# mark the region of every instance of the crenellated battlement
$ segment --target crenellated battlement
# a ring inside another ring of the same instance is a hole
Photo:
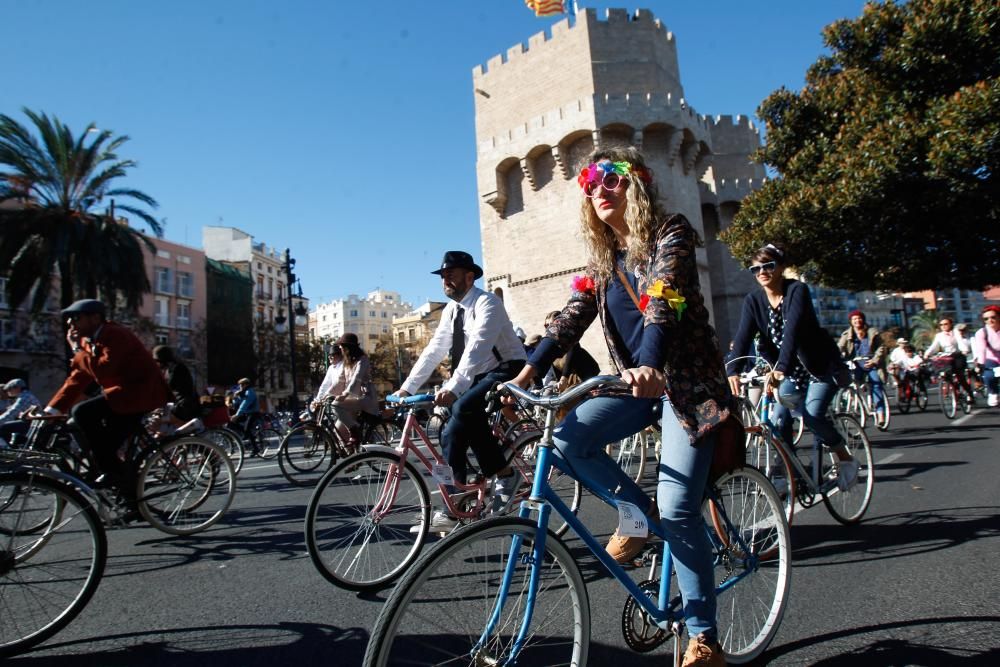
[[[593,129],[595,120],[599,128],[612,124],[627,125],[640,131],[651,125],[669,125],[691,129],[699,138],[707,141],[712,125],[711,118],[697,113],[684,99],[669,92],[645,92],[614,95],[605,93],[582,98],[558,107],[515,126],[502,133],[479,142],[478,151],[481,155],[512,144],[517,144],[533,135],[540,134],[552,129],[558,132],[568,132],[576,119],[575,129]],[[551,137],[541,137],[538,142],[558,143]]]
[[[711,203],[720,204],[726,202],[739,202],[751,193],[763,187],[767,179],[753,178],[720,178],[713,181],[699,181],[699,188],[703,203]]]
[[[711,129],[729,129],[733,128],[740,129],[744,129],[758,133],[758,129],[749,117],[739,114],[735,116],[728,114],[713,116],[704,116],[707,126]]]
[[[647,9],[638,9],[630,14],[627,9],[617,8],[605,10],[603,18],[599,17],[595,8],[584,8],[575,18],[567,17],[553,24],[548,31],[542,31],[530,36],[527,41],[512,46],[504,53],[489,58],[486,63],[475,66],[472,71],[474,82],[485,81],[493,73],[508,63],[514,63],[546,48],[548,43],[581,27],[608,27],[628,30],[637,25],[652,25],[656,31],[662,34],[665,41],[674,47],[674,35]],[[627,39],[628,35],[623,35],[622,39]]]

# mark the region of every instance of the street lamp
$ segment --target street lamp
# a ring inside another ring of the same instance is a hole
[[[302,303],[302,292],[301,283],[298,284],[298,294],[299,302],[297,306],[293,304],[293,285],[298,281],[293,272],[296,261],[290,257],[290,250],[286,248],[285,253],[285,260],[281,268],[285,271],[288,291],[287,302],[289,316],[287,319],[282,312],[275,319],[275,331],[282,335],[287,327],[289,335],[290,353],[291,387],[292,391],[290,405],[293,412],[297,412],[299,408],[296,366],[296,351],[295,326],[304,327],[308,322],[306,310]]]

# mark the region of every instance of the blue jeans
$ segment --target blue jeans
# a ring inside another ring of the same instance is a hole
[[[884,405],[885,396],[883,383],[877,368],[867,369],[856,365],[852,370],[854,379],[859,385],[866,381],[870,383],[872,395],[876,411],[882,410]]]
[[[804,425],[823,443],[831,447],[839,446],[843,440],[833,423],[826,417],[827,410],[839,388],[831,376],[825,376],[809,383],[805,392],[799,390],[791,380],[785,379],[778,388],[778,401],[775,405],[771,415],[772,422],[786,443],[792,443],[792,421],[789,407],[796,408],[801,411]]]
[[[714,433],[702,438],[697,447],[691,446],[687,435],[669,405],[659,399],[638,399],[630,397],[606,396],[586,400],[571,412],[554,433],[558,467],[590,487],[598,488],[615,497],[635,504],[645,511],[650,509],[651,501],[636,484],[605,452],[606,445],[629,436],[656,422],[662,407],[662,450],[658,470],[657,505],[677,575],[678,586],[683,598],[688,630],[691,636],[704,633],[713,638],[717,635],[715,588],[711,546],[701,512],[703,496],[714,449]]]
[[[987,360],[983,367],[983,379],[989,394],[997,394],[1000,389],[1000,366],[991,360]]]

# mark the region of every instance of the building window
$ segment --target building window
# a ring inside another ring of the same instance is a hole
[[[273,295],[273,285],[274,283],[273,278],[268,278],[267,285],[267,290],[266,295],[269,300]]]
[[[5,277],[0,277],[0,308],[10,308],[7,300],[7,289],[8,279]]]
[[[177,343],[178,352],[184,357],[189,358],[193,357],[193,349],[191,337],[191,332],[178,332],[178,345]]]
[[[415,333],[414,329],[409,329],[407,333],[408,335],[408,341],[410,342],[414,342],[415,340]]]
[[[388,325],[383,324],[382,327],[382,332],[383,334],[388,333],[389,329]]]
[[[169,336],[167,332],[156,332],[154,336],[157,345],[165,345],[169,344]]]
[[[11,349],[15,347],[15,335],[13,321],[5,318],[0,320],[0,349]]]
[[[178,262],[181,263],[189,265],[193,262],[192,261],[191,257],[183,255],[178,255],[177,258]]]
[[[269,265],[267,268],[267,271],[270,275],[273,271],[273,267]]]
[[[178,295],[183,297],[192,298],[194,297],[194,277],[192,273],[179,271],[177,274]]]
[[[154,302],[154,307],[153,320],[156,325],[164,327],[170,326],[169,305],[169,299],[157,297]]]
[[[178,302],[177,307],[177,316],[176,325],[180,328],[191,328],[191,304],[187,302]]]
[[[358,317],[358,310],[351,310],[350,312],[350,316],[353,317]]]
[[[155,290],[160,293],[170,294],[174,293],[173,284],[173,277],[171,268],[161,267],[156,267],[155,284]]]
[[[262,275],[257,275],[257,298],[263,298],[264,296],[263,280],[264,280]]]
[[[381,316],[383,319],[387,319],[387,313],[386,311],[382,311]]]
[[[376,317],[376,311],[369,311],[369,317],[373,318]]]
[[[170,259],[171,256],[169,252],[165,250],[159,249],[158,248],[156,255],[157,257],[166,259]]]

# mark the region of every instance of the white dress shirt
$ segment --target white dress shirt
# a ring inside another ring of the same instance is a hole
[[[461,359],[442,389],[460,396],[472,386],[474,378],[495,369],[502,361],[527,360],[523,345],[516,335],[512,324],[501,300],[493,294],[473,286],[460,302],[451,301],[445,306],[438,326],[430,342],[420,356],[401,389],[411,394],[415,394],[427,380],[435,368],[450,354],[453,337],[454,322],[458,307],[464,308],[463,328],[465,337],[465,348]],[[494,347],[500,357],[499,361],[493,352]]]
[[[938,353],[949,354],[961,353],[963,355],[968,355],[971,349],[968,340],[960,336],[953,332],[938,332],[935,336],[931,345],[925,352],[925,356],[928,358]]]
[[[343,392],[346,383],[343,374],[343,362],[339,361],[330,365],[321,384],[314,400],[319,401],[331,394],[335,396]]]

